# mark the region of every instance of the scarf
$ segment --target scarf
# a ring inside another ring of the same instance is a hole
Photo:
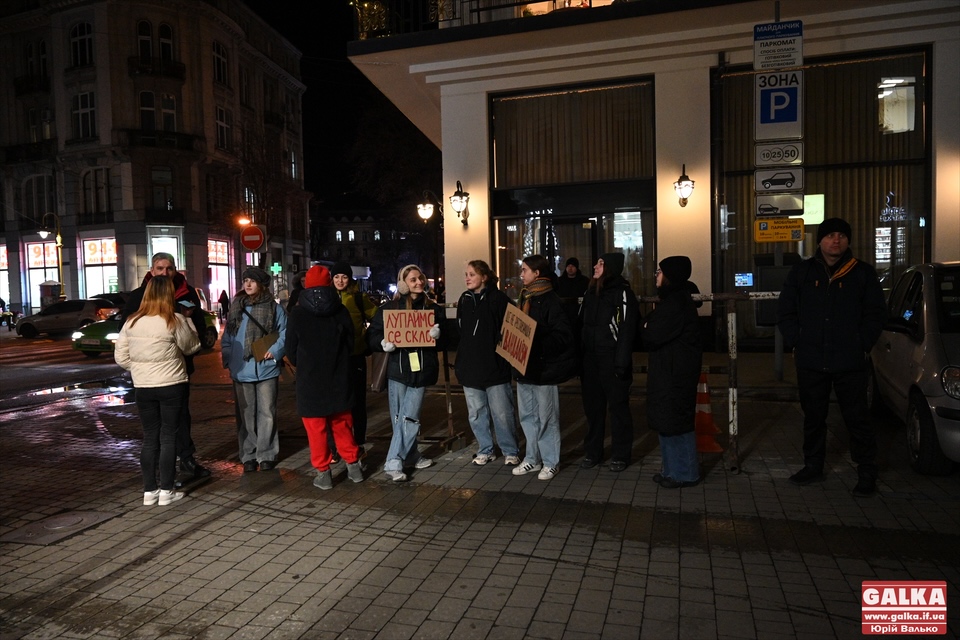
[[[553,283],[549,278],[543,277],[539,277],[533,281],[530,285],[526,286],[521,290],[518,302],[518,306],[525,314],[529,314],[531,303],[531,298],[547,293],[554,290]]]
[[[271,293],[268,288],[262,288],[256,297],[250,297],[241,291],[230,305],[228,320],[226,331],[232,335],[236,336],[242,323],[245,307],[250,306],[250,315],[265,328],[268,334],[274,330],[275,322],[275,302]],[[264,335],[254,322],[248,320],[244,338],[244,360],[253,357],[252,346],[253,342]]]

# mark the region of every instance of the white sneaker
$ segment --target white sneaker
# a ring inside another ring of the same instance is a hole
[[[144,494],[143,503],[145,506],[156,505],[158,501],[160,494],[160,490],[158,489],[153,491],[145,491]]]
[[[512,470],[512,474],[519,476],[538,471],[542,468],[542,464],[532,464],[528,462],[524,462]]]
[[[518,456],[513,455],[505,456],[504,465],[510,466],[514,466],[519,465],[521,461]]]
[[[553,478],[558,472],[558,467],[544,467],[538,475],[538,480],[549,480]]]
[[[161,506],[165,506],[183,498],[185,494],[184,493],[171,490],[162,490],[161,488],[158,498],[158,504]]]
[[[391,471],[385,470],[383,473],[395,483],[406,482],[408,479],[407,475],[401,471]]]
[[[472,463],[476,465],[481,466],[496,460],[496,455],[491,453],[492,454],[478,454],[473,458]]]
[[[425,457],[422,457],[416,462],[415,467],[417,469],[425,469],[433,465],[433,460]]]

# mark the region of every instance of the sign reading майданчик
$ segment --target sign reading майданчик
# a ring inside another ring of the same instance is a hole
[[[754,70],[762,71],[797,67],[803,65],[802,39],[802,21],[789,21],[754,25]]]
[[[533,338],[537,325],[536,321],[516,307],[508,304],[501,330],[502,339],[496,348],[496,353],[505,359],[522,374],[525,374],[530,354]]]
[[[434,310],[393,310],[385,309],[383,313],[384,331],[384,340],[402,348],[419,347],[432,347],[436,345],[436,341],[429,335],[429,331],[435,323]]]

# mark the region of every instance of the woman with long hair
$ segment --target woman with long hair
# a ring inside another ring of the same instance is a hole
[[[629,405],[629,392],[632,381],[633,367],[632,356],[634,339],[639,327],[639,303],[628,282],[622,276],[625,260],[624,253],[606,253],[597,261],[581,309],[581,336],[582,358],[581,386],[584,411],[588,424],[588,432],[585,439],[585,455],[580,467],[587,469],[596,467],[603,459],[606,417],[608,409],[610,414],[611,452],[609,470],[617,472],[623,471],[630,463],[633,443],[633,423]]]
[[[473,260],[468,263],[465,270],[466,291],[462,294],[457,305],[457,319],[461,335],[456,358],[456,375],[463,388],[468,411],[468,420],[477,441],[478,449],[472,461],[475,465],[483,465],[496,460],[493,432],[507,465],[519,465],[511,381],[511,368],[508,362],[496,353],[504,316],[510,301],[497,287],[498,278],[484,260]]]
[[[229,369],[233,381],[237,404],[239,456],[244,473],[274,470],[279,452],[279,441],[276,423],[278,383],[285,351],[285,337],[287,316],[282,306],[275,301],[270,289],[270,276],[259,267],[251,266],[242,273],[242,288],[231,304],[228,321],[221,342],[223,368]],[[269,346],[261,361],[254,355],[253,342],[274,332],[278,333],[276,341]]]
[[[118,365],[130,371],[134,384],[138,411],[144,434],[140,463],[144,486],[144,505],[167,505],[182,498],[184,494],[174,490],[176,470],[176,436],[182,407],[187,398],[188,380],[184,355],[199,351],[199,338],[192,322],[175,311],[175,288],[170,276],[155,276],[147,283],[139,309],[128,317],[120,331],[115,350],[115,359]]]
[[[659,433],[663,469],[652,478],[662,487],[670,489],[694,486],[700,482],[695,432],[696,396],[702,361],[702,350],[697,313],[688,284],[692,269],[691,260],[685,256],[672,256],[662,260],[656,273],[656,283],[660,300],[653,311],[647,315],[643,332],[643,342],[649,352],[647,386],[647,417],[650,428]]]
[[[577,366],[573,331],[568,317],[554,288],[554,275],[548,261],[539,254],[523,258],[520,275],[523,285],[517,305],[537,323],[525,373],[515,370],[517,385],[517,404],[520,423],[526,440],[526,449],[523,462],[511,471],[515,476],[539,471],[539,480],[551,480],[559,471],[560,437],[558,384],[567,381],[575,375]]]
[[[417,265],[406,265],[398,274],[397,293],[392,300],[379,307],[367,331],[367,343],[371,350],[388,352],[388,396],[393,433],[383,472],[394,482],[403,482],[409,479],[404,469],[423,469],[433,465],[432,461],[419,453],[417,438],[420,427],[420,412],[426,387],[437,383],[439,373],[438,344],[433,347],[417,347],[399,348],[384,337],[384,310],[434,310],[435,323],[429,330],[430,336],[437,341],[441,338],[439,321],[444,311],[427,295],[425,275]]]

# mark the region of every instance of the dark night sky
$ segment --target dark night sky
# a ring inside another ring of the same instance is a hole
[[[315,4],[281,2],[276,0],[245,0],[246,4],[302,52],[301,77],[307,88],[303,98],[303,126],[305,178],[306,188],[320,198],[328,198],[351,190],[351,170],[346,160],[355,136],[358,118],[369,95],[377,91],[347,59],[346,43],[354,38],[352,12],[346,0],[324,0]]]

